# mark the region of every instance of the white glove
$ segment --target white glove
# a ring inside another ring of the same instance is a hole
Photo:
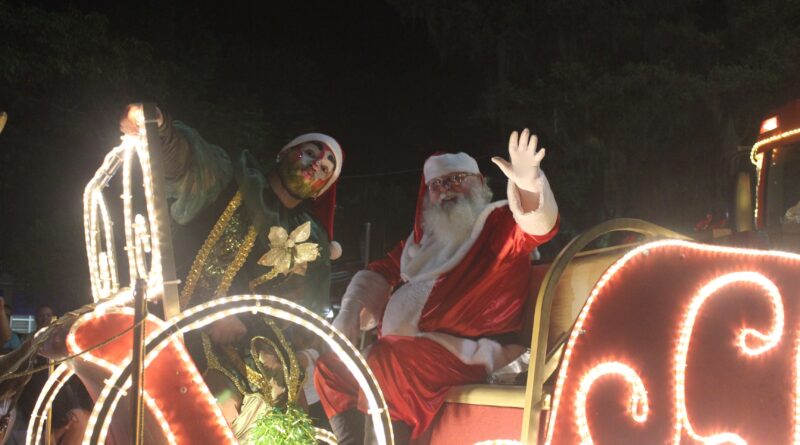
[[[538,140],[535,135],[531,135],[528,129],[524,129],[520,135],[515,131],[510,135],[508,150],[511,163],[500,157],[493,157],[492,160],[510,180],[516,184],[519,189],[535,192],[540,191],[541,185],[539,179],[541,175],[540,172],[540,164],[545,155],[545,149],[536,150]]]
[[[339,312],[332,323],[335,328],[342,332],[351,343],[358,348],[359,344],[360,330],[360,310],[355,308],[343,307]]]

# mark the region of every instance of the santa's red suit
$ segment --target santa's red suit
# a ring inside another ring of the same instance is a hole
[[[427,428],[444,401],[446,392],[453,386],[482,382],[488,374],[504,366],[517,357],[522,349],[517,345],[503,346],[485,337],[520,330],[529,281],[531,254],[536,247],[554,237],[558,226],[558,210],[547,180],[542,173],[538,179],[539,205],[535,211],[526,213],[521,209],[518,189],[512,181],[508,186],[508,201],[491,202],[479,215],[467,240],[456,246],[438,246],[436,240],[421,232],[421,224],[417,224],[408,239],[399,243],[385,258],[374,262],[354,276],[343,298],[342,308],[353,307],[361,308],[362,329],[371,327],[380,318],[379,338],[367,353],[367,360],[383,391],[393,420],[403,421],[412,427],[412,437],[417,437]],[[353,407],[366,408],[356,383],[342,363],[331,353],[318,360],[315,383],[326,414],[331,417]],[[424,177],[431,178],[454,171],[477,170],[477,165],[456,162],[441,169],[426,169]]]

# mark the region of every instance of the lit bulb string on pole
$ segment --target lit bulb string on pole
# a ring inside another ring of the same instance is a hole
[[[149,363],[169,344],[186,332],[201,328],[219,319],[232,315],[249,312],[260,313],[279,318],[304,327],[323,339],[348,368],[365,394],[379,445],[388,445],[393,443],[393,439],[388,409],[377,381],[363,358],[354,346],[338,331],[319,316],[296,304],[274,296],[254,295],[243,295],[217,299],[186,311],[149,336],[145,348],[145,360]],[[92,444],[104,443],[115,407],[131,383],[131,360],[127,357],[108,379],[96,403],[89,421],[83,444],[87,445]]]
[[[107,298],[120,290],[113,231],[113,223],[103,196],[103,190],[108,186],[111,179],[121,167],[123,192],[121,196],[123,204],[125,249],[128,260],[128,277],[141,277],[147,280],[147,287],[154,294],[161,294],[159,287],[163,281],[161,243],[159,236],[153,236],[160,233],[156,207],[153,197],[154,183],[147,145],[143,135],[126,135],[121,138],[121,144],[110,151],[102,164],[84,190],[83,202],[85,239],[93,298],[96,302]],[[141,168],[147,216],[136,213],[133,207],[133,191],[132,170],[134,154],[138,159]],[[131,298],[132,294],[118,296]],[[170,285],[171,281],[163,284]]]
[[[144,104],[139,135],[122,135],[120,146],[113,148],[84,191],[84,220],[86,245],[93,296],[95,303],[114,294],[117,301],[110,304],[124,304],[138,294],[136,307],[143,315],[146,310],[146,295],[162,294],[166,316],[174,314],[177,283],[174,276],[174,267],[169,235],[159,230],[164,226],[165,201],[163,181],[158,162],[158,141],[153,142],[155,131],[154,107],[150,104]],[[140,278],[145,285],[140,293],[118,293],[119,284],[112,222],[102,192],[122,166],[122,194],[125,249],[128,260],[128,276],[132,284],[133,280]],[[133,187],[132,172],[134,154],[138,161],[142,176],[142,184],[147,217],[135,212],[133,204]],[[139,358],[143,334],[140,324],[144,317],[138,315],[134,320],[134,359],[138,364],[135,373],[138,381],[144,373]],[[136,426],[134,443],[140,444],[142,401],[138,395],[139,385],[135,385],[133,399],[135,406]],[[162,242],[166,244],[166,256],[162,258]],[[156,159],[156,164],[151,163],[151,153]],[[103,234],[106,241],[102,245]]]
[[[92,293],[95,301],[105,298],[117,290],[118,282],[114,253],[114,239],[109,218],[102,195],[102,191],[122,164],[124,155],[133,145],[133,140],[127,139],[110,151],[106,156],[101,166],[84,189],[83,202],[84,232],[86,245]],[[111,285],[108,294],[104,293],[101,266],[101,260],[105,260]],[[98,239],[101,235],[105,235],[105,258],[101,258],[98,249]],[[97,213],[99,208],[105,230],[101,233],[98,229]]]

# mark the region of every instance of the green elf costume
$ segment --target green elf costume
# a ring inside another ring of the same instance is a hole
[[[247,150],[232,159],[223,149],[204,140],[197,131],[165,114],[159,129],[163,153],[167,195],[169,201],[177,275],[182,281],[180,296],[181,308],[186,309],[222,296],[251,293],[272,294],[289,299],[322,316],[329,308],[330,261],[341,256],[341,246],[332,239],[336,186],[343,162],[343,153],[337,141],[325,134],[313,133],[298,136],[283,147],[272,164],[264,168]],[[297,403],[303,379],[290,344],[282,333],[286,329],[263,315],[233,315],[246,329],[246,334],[237,341],[217,341],[209,330],[190,333],[186,338],[187,346],[218,400],[235,399],[236,414],[226,414],[238,439],[246,439],[256,419],[271,407]]]

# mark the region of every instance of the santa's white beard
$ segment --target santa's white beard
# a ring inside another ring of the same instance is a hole
[[[473,187],[469,194],[459,196],[455,201],[444,201],[438,205],[433,205],[428,202],[425,203],[426,207],[423,211],[423,236],[419,248],[402,261],[401,272],[408,279],[437,269],[451,259],[463,244],[469,239],[478,217],[490,202],[492,197],[491,190],[485,185]]]
[[[427,203],[427,207],[423,212],[423,230],[430,238],[446,245],[461,244],[470,235],[478,216],[490,201],[492,196],[491,191],[486,184],[472,188],[468,194],[458,196],[453,200],[442,200],[437,206]]]

